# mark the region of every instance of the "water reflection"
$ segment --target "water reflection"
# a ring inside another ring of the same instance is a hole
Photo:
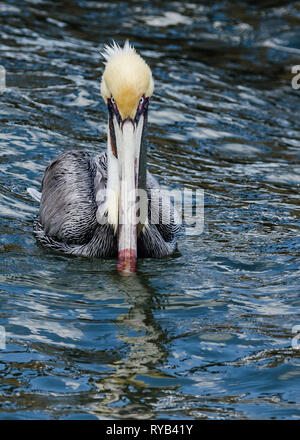
[[[173,388],[177,385],[171,383],[176,379],[163,372],[161,368],[169,355],[167,348],[168,338],[167,331],[163,329],[155,319],[153,312],[165,307],[167,298],[156,293],[147,277],[138,274],[134,277],[122,278],[121,282],[115,278],[116,288],[121,290],[126,297],[128,302],[131,306],[128,312],[119,315],[115,323],[117,327],[116,338],[125,344],[127,348],[123,356],[109,365],[113,372],[96,384],[102,396],[92,407],[93,412],[101,417],[128,418],[155,418],[154,408],[162,391]]]

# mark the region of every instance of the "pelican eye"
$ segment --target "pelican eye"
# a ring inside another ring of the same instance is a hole
[[[144,97],[141,97],[139,102],[141,106],[144,102]]]
[[[114,115],[116,117],[119,124],[122,120],[118,109],[117,104],[113,96],[112,95],[109,99],[108,97],[107,103],[110,114],[110,116],[112,119]]]

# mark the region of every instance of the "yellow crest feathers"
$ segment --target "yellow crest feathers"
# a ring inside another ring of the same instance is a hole
[[[153,93],[154,85],[151,71],[148,65],[129,43],[127,39],[122,49],[115,41],[111,46],[105,45],[102,55],[106,61],[101,83],[101,93],[105,102],[113,96],[116,103],[122,119],[129,117],[134,118],[140,98],[144,95],[149,98]]]

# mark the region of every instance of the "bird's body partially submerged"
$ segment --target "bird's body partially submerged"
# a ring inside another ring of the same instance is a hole
[[[107,188],[107,154],[103,153],[94,157],[85,152],[73,150],[62,154],[55,159],[46,169],[43,181],[39,215],[34,224],[34,232],[38,240],[45,246],[53,250],[69,254],[93,257],[118,257],[118,241],[112,225],[108,223],[106,214],[103,218],[103,222],[99,223],[97,214],[105,209],[105,199],[96,196]],[[168,223],[166,218],[163,223],[164,212],[162,215],[162,221],[157,224],[148,224],[142,231],[137,241],[138,257],[164,257],[174,252],[176,245],[176,239],[180,228],[176,219],[176,212],[173,222]],[[148,171],[147,176],[147,189],[149,218],[158,216],[152,212],[154,208],[158,213],[160,208],[169,206],[169,200],[161,191],[154,177]],[[171,215],[173,208],[171,204]]]
[[[107,61],[101,84],[101,92],[109,110],[107,152],[94,157],[88,153],[74,150],[61,154],[46,169],[43,180],[39,215],[34,224],[34,232],[37,238],[44,246],[63,253],[93,257],[118,257],[118,269],[122,272],[135,272],[136,257],[163,257],[174,252],[180,227],[176,212],[168,197],[160,189],[156,181],[146,169],[147,129],[148,102],[153,90],[153,79],[149,67],[127,42],[123,49],[118,46],[106,47],[104,55]]]

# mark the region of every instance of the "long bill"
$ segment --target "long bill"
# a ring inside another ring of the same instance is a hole
[[[115,137],[118,155],[119,183],[118,229],[118,271],[124,275],[136,272],[137,260],[137,240],[138,230],[137,203],[139,180],[139,173],[143,126],[144,121],[142,116],[137,125],[129,118],[125,120],[120,124],[114,119],[114,125]]]

